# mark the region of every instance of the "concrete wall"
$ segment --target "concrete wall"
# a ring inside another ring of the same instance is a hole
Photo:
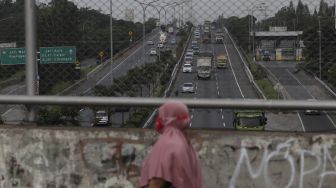
[[[115,188],[123,187],[128,188],[135,187],[143,159],[156,139],[156,134],[151,131],[139,129],[125,129],[121,130],[101,129],[54,129],[14,128],[2,127],[0,131],[0,188],[16,187],[53,188],[73,188],[77,187],[92,188]],[[336,183],[336,134],[319,134],[259,133],[207,131],[194,130],[190,132],[194,146],[199,152],[202,163],[205,184],[205,188],[228,187],[335,187]]]

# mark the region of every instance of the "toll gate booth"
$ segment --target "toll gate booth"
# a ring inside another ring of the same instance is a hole
[[[303,50],[303,43],[301,39],[303,32],[301,31],[285,31],[288,29],[285,27],[270,27],[270,31],[255,32],[254,38],[255,40],[255,53],[257,61],[269,61],[267,60],[276,61],[303,61],[303,56],[302,52]]]

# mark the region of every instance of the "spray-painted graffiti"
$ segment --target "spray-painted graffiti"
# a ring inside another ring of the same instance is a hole
[[[255,180],[262,180],[264,184],[264,187],[307,187],[304,185],[312,185],[312,187],[331,187],[335,185],[336,170],[335,159],[336,156],[331,154],[330,148],[334,145],[324,141],[323,144],[317,143],[313,143],[311,150],[302,149],[296,139],[289,139],[288,141],[277,144],[276,148],[260,148],[259,153],[261,159],[257,161],[255,156],[252,160],[249,154],[251,145],[248,147],[243,147],[239,149],[240,153],[236,165],[229,183],[230,188],[236,187],[239,182],[242,178],[251,178]],[[257,149],[255,144],[253,150]]]

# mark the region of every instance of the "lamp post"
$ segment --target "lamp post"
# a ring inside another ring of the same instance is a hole
[[[110,45],[111,61],[110,59],[111,63],[110,67],[111,71],[111,86],[113,82],[113,72],[112,74],[113,68],[113,24],[112,9],[113,8],[112,4],[112,0],[110,0]]]
[[[253,32],[252,44],[253,48],[253,60],[255,60],[255,23],[254,14],[254,10],[262,10],[266,9],[266,5],[265,3],[262,3],[255,5],[251,8],[252,18],[250,21],[252,22],[251,24],[251,28]]]
[[[146,36],[145,29],[146,13],[146,9],[150,6],[151,6],[152,3],[159,1],[160,0],[155,0],[148,3],[141,2],[137,0],[133,0],[138,3],[139,3],[139,4],[143,10],[143,64],[145,61],[145,39],[146,41],[145,36]]]
[[[319,36],[319,77],[322,81],[322,54],[321,39],[321,33],[322,35],[321,31],[321,27],[320,16],[318,16],[318,20],[319,32],[318,30]]]

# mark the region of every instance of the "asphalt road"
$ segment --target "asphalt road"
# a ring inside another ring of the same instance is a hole
[[[183,73],[181,68],[174,86],[174,91],[178,90],[180,94],[176,97],[189,98],[211,98],[226,99],[249,98],[258,98],[258,97],[247,77],[242,67],[242,61],[232,42],[225,32],[225,40],[224,44],[214,44],[213,40],[210,44],[203,44],[199,38],[198,43],[201,51],[212,51],[215,56],[219,54],[228,54],[229,64],[227,69],[218,69],[215,67],[212,68],[211,80],[197,80],[196,63],[197,56],[194,56],[193,67],[193,73]],[[233,110],[215,109],[191,109],[191,128],[221,129],[233,129]],[[181,93],[181,86],[186,82],[193,82],[195,86],[195,93]],[[214,32],[212,30],[212,39],[214,40]],[[188,45],[191,49],[191,44]]]
[[[270,61],[268,62],[258,62],[268,69],[278,80],[289,95],[290,99],[295,100],[306,100],[310,99],[317,100],[331,100],[335,98],[330,94],[313,78],[308,75],[303,71],[295,73],[296,62],[278,62]],[[322,112],[322,115],[308,115],[302,112],[298,112],[298,117],[302,126],[302,130],[308,132],[322,132],[334,130],[336,129],[336,116],[332,113]]]

